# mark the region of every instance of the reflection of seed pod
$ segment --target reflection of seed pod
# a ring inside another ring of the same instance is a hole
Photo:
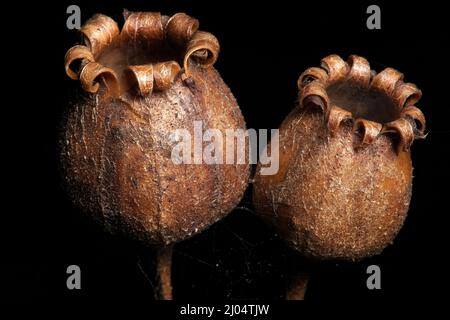
[[[186,129],[194,139],[194,121],[201,121],[204,129],[213,128],[225,133],[225,129],[245,129],[245,123],[234,97],[213,66],[218,56],[219,43],[212,34],[198,30],[198,21],[181,12],[170,17],[148,12],[133,13],[125,12],[126,20],[121,32],[113,19],[103,15],[95,15],[81,28],[86,44],[73,47],[67,52],[65,66],[69,77],[80,80],[82,88],[88,93],[82,97],[75,97],[65,124],[62,148],[62,162],[65,176],[73,197],[83,208],[92,213],[111,231],[125,233],[154,244],[167,244],[184,239],[204,229],[227,214],[239,201],[247,185],[249,165],[195,164],[175,164],[170,157],[174,143],[170,135],[177,129]]]
[[[257,170],[254,188],[254,200],[257,210],[278,229],[279,233],[294,247],[309,257],[324,258],[358,259],[381,252],[394,238],[401,227],[406,216],[411,196],[412,182],[412,166],[409,147],[415,138],[422,137],[425,127],[425,119],[421,111],[413,105],[419,100],[421,93],[413,84],[402,82],[403,75],[390,67],[375,75],[363,57],[351,56],[347,63],[334,54],[322,60],[322,68],[308,68],[299,78],[299,104],[284,121],[280,128],[280,168],[278,174],[271,176],[259,175],[261,165]]]

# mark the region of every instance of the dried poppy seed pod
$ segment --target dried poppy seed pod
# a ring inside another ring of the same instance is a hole
[[[413,84],[403,82],[403,75],[394,69],[388,68],[377,74],[371,70],[368,62],[362,57],[350,56],[348,63],[334,54],[322,60],[322,67],[307,69],[299,78],[299,103],[280,126],[280,168],[276,176],[259,175],[260,165],[257,170],[254,188],[254,201],[257,210],[276,227],[282,237],[306,256],[322,259],[359,259],[379,253],[392,241],[400,229],[406,216],[411,196],[412,182],[412,165],[410,155],[410,146],[414,139],[424,137],[425,119],[421,111],[413,105],[419,100],[421,93]]]
[[[120,32],[115,20],[103,15],[95,15],[81,28],[86,44],[72,47],[66,54],[65,65],[67,75],[73,79],[78,79],[87,96],[76,98],[69,110],[64,129],[61,157],[65,176],[74,200],[91,213],[109,230],[127,234],[155,245],[167,245],[184,239],[203,230],[232,210],[240,200],[247,185],[250,164],[175,164],[171,157],[173,146],[171,135],[178,129],[187,130],[194,138],[194,121],[200,121],[205,129],[245,129],[245,123],[236,100],[213,66],[218,56],[219,43],[212,34],[198,30],[199,24],[197,20],[183,13],[178,13],[170,17],[150,12],[125,13],[125,24]]]

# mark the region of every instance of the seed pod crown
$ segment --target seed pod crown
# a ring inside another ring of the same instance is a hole
[[[124,11],[126,20],[121,32],[115,21],[108,16],[97,14],[87,21],[80,30],[84,37],[84,45],[76,45],[67,52],[65,60],[66,75],[75,80],[79,79],[84,90],[91,93],[97,93],[100,79],[104,80],[111,95],[118,96],[135,86],[141,95],[149,95],[154,90],[164,91],[173,83],[176,77],[180,76],[184,79],[189,78],[191,60],[194,59],[201,67],[208,67],[213,65],[217,59],[220,47],[218,41],[212,34],[198,30],[199,26],[199,21],[183,13],[178,13],[170,17],[152,12],[133,12]],[[77,61],[81,67],[75,72],[72,67]]]
[[[322,60],[322,66],[310,68],[303,72],[298,81],[300,106],[305,107],[315,106],[321,108],[324,114],[330,135],[336,135],[339,127],[343,122],[349,121],[354,122],[354,131],[359,134],[360,144],[370,144],[381,135],[393,133],[399,137],[399,146],[407,151],[415,139],[424,137],[425,123],[425,118],[422,112],[414,105],[420,98],[422,93],[414,84],[403,82],[403,74],[393,68],[387,68],[378,73],[371,69],[369,63],[365,58],[354,55],[350,56],[348,62],[343,61],[338,55],[330,55]]]

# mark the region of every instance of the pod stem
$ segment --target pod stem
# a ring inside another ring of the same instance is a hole
[[[172,292],[171,269],[172,263],[173,245],[168,245],[161,248],[157,251],[157,270],[158,286],[157,290],[158,290],[157,296],[159,300],[172,300]]]
[[[298,273],[293,277],[292,278],[291,283],[287,291],[286,296],[286,300],[304,300],[304,298],[307,288],[308,281],[310,276],[309,272],[303,271]]]
[[[306,258],[298,254],[299,253],[295,253],[290,256],[289,263],[288,271],[289,277],[289,281],[285,297],[286,300],[304,300],[305,295],[313,266],[313,262],[307,258]]]

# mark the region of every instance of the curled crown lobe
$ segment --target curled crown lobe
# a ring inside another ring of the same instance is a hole
[[[403,82],[403,74],[392,68],[386,68],[378,74],[370,68],[369,62],[363,57],[351,55],[346,62],[337,55],[330,55],[321,60],[321,66],[307,69],[300,75],[298,82],[300,107],[307,108],[319,104],[320,108],[324,114],[329,131],[332,136],[336,135],[340,126],[343,122],[351,120],[354,124],[354,131],[361,135],[360,144],[365,145],[370,144],[381,134],[393,133],[400,138],[400,145],[404,150],[408,150],[414,139],[424,137],[425,125],[425,118],[422,112],[414,105],[420,98],[423,93],[413,84]],[[399,117],[393,121],[386,123],[380,123],[363,118],[354,119],[353,114],[349,111],[331,103],[327,93],[327,88],[338,82],[346,82],[368,91],[385,95],[392,101],[394,106],[399,112]],[[311,98],[315,98],[316,103],[312,105]]]
[[[153,12],[132,12],[124,11],[125,22],[121,32],[115,21],[109,17],[99,14],[94,16],[85,23],[81,29],[84,39],[84,45],[77,45],[68,50],[65,59],[65,67],[67,75],[74,80],[79,79],[84,90],[93,93],[98,91],[100,78],[104,81],[111,95],[116,96],[120,95],[123,90],[120,86],[119,77],[116,71],[100,64],[98,60],[99,56],[113,45],[121,45],[125,48],[129,47],[150,50],[159,43],[166,41],[176,50],[184,53],[183,58],[180,63],[175,60],[129,66],[126,71],[127,76],[135,85],[141,95],[149,95],[154,90],[166,90],[181,72],[183,80],[190,77],[192,59],[201,67],[210,67],[216,62],[220,48],[219,42],[212,34],[198,30],[199,21],[183,13],[178,13],[170,17]],[[75,71],[73,67],[75,60],[81,64],[79,70]]]

